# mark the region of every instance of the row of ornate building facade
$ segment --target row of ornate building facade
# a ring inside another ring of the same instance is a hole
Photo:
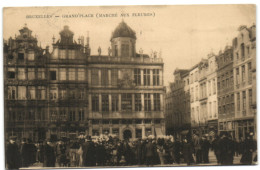
[[[204,135],[211,137],[224,131],[229,133],[234,139],[241,139],[245,137],[247,133],[251,133],[256,134],[256,28],[254,24],[251,27],[244,26],[240,26],[238,30],[238,36],[233,39],[231,46],[226,46],[224,50],[219,52],[217,55],[210,53],[206,59],[202,59],[200,62],[189,69],[176,69],[174,73],[174,82],[170,84],[170,90],[166,95],[166,129],[167,133],[179,136],[186,133]]]
[[[6,41],[4,48],[5,116],[5,135],[8,136],[14,135],[20,138],[24,137],[36,140],[42,140],[47,138],[51,138],[55,139],[63,137],[75,138],[81,134],[88,135],[112,134],[117,135],[120,139],[127,138],[141,138],[150,135],[160,135],[165,134],[164,109],[165,89],[163,85],[163,63],[162,58],[153,57],[140,53],[136,53],[136,34],[123,20],[115,29],[110,40],[111,46],[108,51],[108,55],[101,55],[101,48],[98,49],[98,55],[91,55],[91,51],[88,36],[84,45],[84,40],[81,36],[77,42],[73,39],[74,34],[67,25],[60,33],[60,39],[56,41],[53,37],[52,50],[48,47],[44,48],[39,47],[37,38],[32,35],[32,31],[26,26],[19,30],[20,34]]]

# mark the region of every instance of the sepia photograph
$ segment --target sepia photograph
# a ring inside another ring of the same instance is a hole
[[[251,4],[224,5],[171,5],[103,6],[41,7],[3,7],[3,38],[4,130],[5,168],[10,169],[110,168],[143,167],[163,167],[257,165],[257,120],[256,57],[256,5]]]

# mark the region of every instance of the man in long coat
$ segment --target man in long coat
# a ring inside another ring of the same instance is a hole
[[[234,144],[232,140],[228,138],[228,134],[227,133],[223,133],[223,134],[219,142],[220,156],[220,161],[221,165],[232,165],[233,163]]]
[[[14,169],[19,169],[20,167],[20,154],[18,146],[15,141],[17,139],[14,137],[10,137],[9,142],[7,145],[6,152],[6,161],[7,169],[13,170]]]
[[[240,162],[243,164],[247,165],[251,165],[252,164],[253,156],[252,158],[253,154],[253,153],[256,149],[256,145],[257,146],[255,141],[251,138],[253,137],[249,135],[251,134],[247,134],[247,136],[244,142],[243,141],[243,146],[242,157]]]
[[[96,160],[95,147],[90,136],[88,136],[87,139],[86,143],[84,143],[82,148],[83,150],[83,165],[88,167],[91,166],[95,166],[96,164]]]
[[[52,145],[50,140],[47,140],[47,142],[45,146],[44,147],[44,167],[55,167],[56,158],[55,154],[55,150],[53,146]]]

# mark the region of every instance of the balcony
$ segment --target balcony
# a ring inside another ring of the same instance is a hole
[[[95,62],[102,63],[137,63],[156,64],[163,64],[163,59],[161,58],[147,58],[139,57],[141,58],[125,57],[117,57],[101,56],[88,56],[87,59],[89,63],[97,63]]]
[[[162,111],[155,111],[147,112],[143,111],[139,112],[134,112],[128,111],[130,112],[104,112],[106,113],[99,112],[95,112],[89,113],[89,118],[108,118],[112,119],[125,118],[129,119],[134,118],[164,118],[164,115]]]

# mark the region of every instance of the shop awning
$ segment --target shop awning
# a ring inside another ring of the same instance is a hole
[[[156,137],[157,136],[163,136],[161,129],[162,128],[155,128]]]

